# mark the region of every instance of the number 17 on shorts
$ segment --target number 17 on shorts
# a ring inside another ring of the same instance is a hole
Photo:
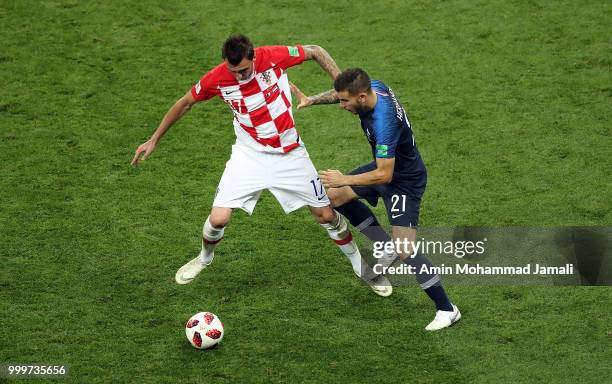
[[[324,188],[321,182],[319,177],[315,179],[309,180],[312,185],[314,194],[317,198],[319,201],[325,199],[326,195]]]

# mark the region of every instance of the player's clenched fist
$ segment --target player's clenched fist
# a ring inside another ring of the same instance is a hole
[[[137,148],[134,156],[130,164],[136,166],[140,160],[146,160],[154,150],[156,146],[155,142],[151,140],[148,140]]]

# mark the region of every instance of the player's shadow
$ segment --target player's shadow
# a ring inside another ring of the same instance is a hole
[[[573,264],[579,274],[581,285],[612,285],[612,273],[611,269],[612,261],[610,243],[611,228],[605,227],[565,227],[567,228],[551,229],[552,240],[560,253],[567,262]],[[453,241],[478,241],[488,237],[494,237],[491,228],[465,227],[455,229],[453,235]],[[503,233],[503,238],[507,241],[513,237],[517,237],[513,241],[520,242],[522,237],[520,232],[510,230]],[[480,261],[487,254],[477,256]],[[470,255],[466,255],[464,259],[470,259]],[[499,237],[500,233],[495,232]]]
[[[610,228],[602,227],[570,227],[563,228],[556,233],[555,241],[561,253],[569,263],[573,263],[577,269],[579,273],[581,281],[581,285],[612,285],[612,275],[610,272],[610,262],[612,259],[610,256]],[[602,269],[602,265],[609,267]]]
[[[459,227],[454,229],[453,233],[452,240],[455,243],[462,241],[468,241],[474,243],[481,242],[489,236],[490,236],[490,229],[482,227]],[[482,254],[467,254],[462,257],[462,259],[470,260],[472,259],[476,260],[481,261],[486,258],[487,254],[486,253]]]

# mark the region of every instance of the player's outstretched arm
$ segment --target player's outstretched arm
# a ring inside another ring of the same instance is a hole
[[[395,162],[395,158],[377,158],[376,161],[377,168],[371,171],[355,175],[343,175],[339,170],[328,170],[319,172],[319,176],[323,184],[326,188],[348,186],[362,186],[386,184],[391,182],[393,175]]]
[[[325,49],[317,45],[304,45],[305,60],[315,60],[321,67],[325,72],[329,74],[334,81],[341,72],[339,68],[334,60]]]
[[[339,99],[334,89],[329,90],[314,96],[307,96],[296,86],[291,82],[289,82],[291,90],[294,95],[298,100],[298,104],[297,108],[299,109],[313,105],[326,104],[331,104],[338,103]]]
[[[187,112],[189,111],[193,104],[197,102],[191,93],[191,91],[189,91],[183,96],[171,107],[162,120],[159,126],[149,140],[142,144],[136,149],[135,154],[131,162],[132,165],[137,166],[140,160],[145,161],[155,149],[156,145],[167,130]]]
[[[334,104],[339,103],[339,99],[335,90],[331,89],[329,90],[313,96],[308,97],[311,105],[330,104]]]

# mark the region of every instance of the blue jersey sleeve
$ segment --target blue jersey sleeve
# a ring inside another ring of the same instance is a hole
[[[396,156],[396,149],[400,136],[400,130],[397,121],[396,110],[390,97],[380,95],[374,113],[374,128],[376,145],[375,150],[375,157],[380,158],[392,158]]]

